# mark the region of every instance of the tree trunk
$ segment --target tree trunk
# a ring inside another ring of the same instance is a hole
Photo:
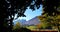
[[[12,32],[12,25],[13,27],[12,23],[13,24],[12,20],[14,19],[12,18],[9,20],[3,21],[6,19],[0,19],[0,32]],[[7,22],[11,21],[10,22],[10,23]]]
[[[7,22],[9,22],[8,25],[8,31],[11,32],[12,32],[13,22],[13,18],[12,18]]]

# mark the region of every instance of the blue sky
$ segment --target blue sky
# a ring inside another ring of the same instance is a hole
[[[37,16],[41,15],[42,11],[42,5],[40,5],[40,8],[35,10],[36,11],[32,11],[31,8],[30,10],[28,6],[28,10],[27,8],[24,14],[27,16],[25,17],[20,17],[17,19],[25,19],[27,21]]]

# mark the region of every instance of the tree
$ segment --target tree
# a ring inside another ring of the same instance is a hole
[[[44,13],[43,11],[42,15],[45,15],[47,13],[46,17],[47,15],[46,19],[48,16],[48,21],[46,21],[52,24],[49,25],[53,24],[52,25],[60,26],[58,25],[59,23],[58,24],[59,20],[60,19],[55,19],[59,16],[57,15],[60,15],[60,7],[59,9],[60,5],[60,0],[44,0],[43,3],[43,9]],[[46,16],[44,16],[44,17],[45,17]],[[52,22],[53,23],[51,23],[51,22]],[[58,28],[59,30],[59,27]]]
[[[43,22],[41,22],[41,23],[37,25],[38,29],[44,29],[48,26],[47,23]]]
[[[37,9],[41,6],[39,5],[43,2],[40,0],[0,0],[0,22],[1,20],[0,25],[0,32],[7,32],[7,31],[12,32],[12,30],[13,22],[12,22],[16,13],[17,14],[19,15],[16,17],[21,17],[21,16],[25,17],[25,15],[24,14],[28,6],[31,7],[29,8],[35,10],[35,5]],[[31,3],[35,2],[34,3],[34,4]],[[7,25],[4,25],[5,24]],[[3,30],[4,30],[5,31],[3,31]]]
[[[45,28],[49,29],[48,27],[50,27],[50,28],[51,30],[51,28],[50,25],[51,26],[51,20],[49,16],[47,16],[47,13],[41,16],[38,16],[39,19],[41,23],[39,24],[41,25],[40,28],[47,29]]]
[[[59,29],[60,30],[60,27],[59,26],[60,26],[60,15],[56,15],[56,16],[48,16],[48,14],[45,13],[44,15],[38,17],[40,19],[41,23],[45,24],[43,26],[45,25],[45,26],[47,26],[45,27],[46,28],[46,27],[51,27],[51,28],[54,29],[54,28],[52,28],[52,27],[55,27],[55,29]]]
[[[44,0],[43,5],[44,10],[43,8],[44,13],[42,14],[47,13],[49,14],[47,15],[53,16],[60,14],[60,12],[56,9],[58,9],[59,6],[60,8],[60,0]],[[54,12],[54,15],[53,14]]]
[[[13,25],[13,30],[18,29],[22,26],[21,25],[18,21],[14,27]]]

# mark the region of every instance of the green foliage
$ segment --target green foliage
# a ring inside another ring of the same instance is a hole
[[[48,25],[46,24],[48,23],[43,23],[41,26],[41,28],[45,29]]]
[[[26,29],[33,30],[37,28],[36,26],[30,26],[25,28],[28,28]]]
[[[44,24],[40,27],[43,28],[45,28],[51,26],[49,27],[55,27],[56,29],[60,29],[59,27],[60,25],[59,26],[60,22],[60,15],[53,16],[49,16],[46,12],[44,15],[40,16],[39,17],[39,18],[41,22],[42,23]],[[53,29],[55,28],[51,28]]]
[[[18,29],[22,26],[21,25],[18,21],[14,27],[13,25],[13,30]]]

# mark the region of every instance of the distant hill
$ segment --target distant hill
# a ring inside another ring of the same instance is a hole
[[[13,23],[16,24],[16,22],[20,22],[22,26],[23,25],[36,25],[40,23],[39,19],[37,18],[39,17],[36,17],[32,18],[32,19],[27,21],[24,19],[20,20],[19,18],[18,20]]]
[[[25,22],[24,24],[29,25],[36,25],[40,23],[39,19],[37,18],[39,17],[35,17],[30,20]]]

